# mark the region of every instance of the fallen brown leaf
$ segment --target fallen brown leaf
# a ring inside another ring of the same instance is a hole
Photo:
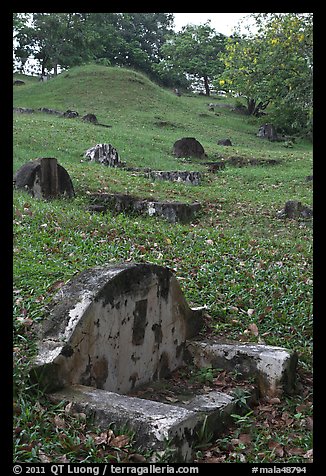
[[[118,435],[110,441],[110,445],[116,448],[121,448],[129,444],[129,436],[127,435]]]
[[[268,446],[270,450],[274,451],[274,452],[277,456],[282,457],[284,456],[284,450],[282,446],[278,443],[274,441],[269,441]]]
[[[239,439],[242,443],[248,444],[252,442],[250,434],[244,433],[242,434],[240,434]]]
[[[305,421],[306,422],[306,426],[309,430],[313,431],[313,417],[308,416]]]
[[[56,427],[57,428],[62,429],[66,427],[66,424],[64,419],[57,415],[54,418],[54,423]]]

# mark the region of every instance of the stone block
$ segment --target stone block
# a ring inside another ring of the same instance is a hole
[[[254,377],[259,391],[261,395],[276,396],[286,393],[294,393],[296,386],[296,374],[297,356],[295,352],[290,352],[283,348],[258,344],[217,343],[217,342],[194,341],[187,344],[187,349],[191,355],[195,365],[199,367],[204,367],[211,366],[214,368],[222,368],[229,371],[235,371],[246,378],[250,377]]]
[[[154,401],[137,398],[84,386],[74,386],[51,394],[51,399],[58,402],[73,402],[73,410],[85,413],[92,417],[95,424],[104,429],[109,428],[114,421],[114,428],[127,427],[135,432],[135,443],[141,449],[159,452],[164,451],[169,443],[169,450],[173,452],[172,461],[182,462],[191,460],[192,454],[192,445],[196,437],[196,430],[203,418],[200,413],[176,406]]]
[[[199,185],[201,180],[201,176],[200,172],[176,171],[150,171],[146,176],[155,180],[166,180],[175,182],[179,182],[194,185]]]
[[[232,396],[216,391],[212,391],[206,394],[196,396],[186,404],[178,403],[170,404],[124,395],[80,385],[76,385],[56,392],[50,395],[51,400],[58,402],[72,402],[72,411],[81,412],[92,417],[95,424],[105,430],[114,423],[114,427],[118,429],[126,426],[134,432],[135,443],[140,450],[152,450],[156,453],[164,452],[168,444],[170,458],[170,462],[184,462],[191,461],[193,457],[193,450],[196,444],[200,442],[203,425],[206,433],[216,436],[225,429],[231,420],[230,415],[235,412],[241,413],[237,408],[236,400]]]
[[[167,202],[151,201],[130,195],[122,194],[109,194],[95,193],[90,195],[90,198],[94,204],[104,206],[115,212],[132,213],[143,214],[163,218],[172,223],[180,222],[183,223],[189,223],[194,219],[201,208],[201,204],[197,203],[188,204],[179,202]],[[97,211],[94,208],[93,211]]]

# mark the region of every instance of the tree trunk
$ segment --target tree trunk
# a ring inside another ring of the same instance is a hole
[[[260,112],[267,108],[268,105],[270,101],[270,99],[266,100],[264,104],[261,100],[258,104],[257,104],[255,99],[251,98],[247,98],[247,104],[248,114],[251,115],[258,117],[262,115],[264,113]]]
[[[208,76],[206,75],[205,74],[203,78],[204,80],[205,92],[206,96],[210,96],[210,90],[208,80]]]
[[[252,98],[247,98],[247,105],[248,113],[249,115],[253,115],[256,109],[256,101]]]

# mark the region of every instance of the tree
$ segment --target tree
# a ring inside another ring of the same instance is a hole
[[[210,96],[210,87],[209,83],[211,78],[223,72],[224,66],[220,59],[220,55],[224,49],[225,40],[225,36],[216,32],[208,22],[203,25],[196,26],[192,25],[188,25],[182,28],[180,32],[174,34],[162,47],[163,59],[160,66],[162,73],[169,71],[185,75],[192,75],[203,80],[206,95]]]
[[[67,67],[79,64],[84,61],[92,57],[88,44],[88,37],[85,33],[85,19],[82,14],[74,13],[33,13],[29,24],[24,24],[19,30],[16,35],[16,39],[18,43],[15,53],[18,58],[25,59],[32,55],[36,59],[40,62],[42,74],[47,70],[53,69],[56,75],[58,66]]]
[[[20,62],[19,69],[23,70],[26,62],[28,58],[32,52],[30,45],[30,39],[26,32],[28,29],[27,25],[30,18],[30,14],[22,13],[13,13],[13,48],[14,58],[13,65],[14,63],[14,68],[17,67],[17,60]]]
[[[153,72],[152,65],[160,60],[160,49],[165,40],[167,33],[171,32],[173,21],[173,14],[165,13],[33,13],[29,25],[24,24],[17,33],[16,37],[18,44],[16,48],[16,55],[23,59],[31,55],[40,61],[43,74],[46,69],[54,69],[56,75],[58,65],[65,67],[73,66],[89,60],[104,60],[110,64],[114,64],[134,67],[149,73]],[[21,18],[16,16],[14,20],[18,26]]]
[[[224,72],[219,78],[218,84],[223,84],[247,100],[247,113],[258,116],[269,106],[269,110],[273,112],[275,120],[281,128],[296,131],[309,126],[309,122],[312,111],[312,73],[313,63],[312,48],[312,14],[305,14],[291,13],[287,14],[254,14],[258,34],[246,36],[237,35],[228,39],[223,59],[225,66]],[[284,120],[285,116],[287,125]]]

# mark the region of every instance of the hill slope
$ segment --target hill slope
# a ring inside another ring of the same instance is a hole
[[[172,144],[178,139],[185,136],[195,137],[201,142],[210,159],[221,153],[225,156],[237,155],[267,157],[271,151],[278,156],[284,156],[284,148],[282,144],[265,142],[255,137],[261,120],[248,118],[233,112],[227,107],[228,103],[234,104],[234,99],[225,99],[188,96],[177,97],[170,91],[164,90],[149,80],[146,76],[128,69],[106,67],[95,65],[89,65],[74,68],[45,83],[30,81],[24,86],[14,87],[14,106],[34,108],[46,107],[62,111],[69,109],[77,110],[81,116],[87,113],[92,113],[96,115],[100,123],[111,125],[113,129],[95,128],[91,125],[84,128],[78,123],[81,138],[89,136],[88,130],[95,139],[82,145],[85,149],[89,148],[94,140],[100,142],[111,142],[121,154],[123,160],[128,159],[132,165],[165,169],[173,167],[175,160],[171,155]],[[76,122],[70,120],[64,121],[60,118],[55,124],[56,129],[70,128],[75,131]],[[230,138],[234,146],[228,148],[216,145],[220,138]],[[207,103],[213,101],[218,105],[213,112],[208,111]],[[39,115],[33,115],[33,121],[39,121]],[[51,129],[54,118],[50,118],[52,123],[45,126]],[[45,124],[49,119],[44,117],[41,121]]]

